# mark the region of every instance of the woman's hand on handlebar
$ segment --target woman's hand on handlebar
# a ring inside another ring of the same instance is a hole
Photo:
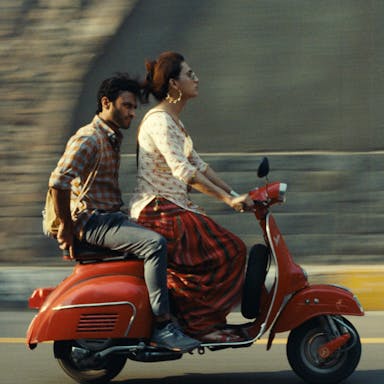
[[[254,203],[249,194],[244,194],[237,197],[232,197],[231,200],[230,206],[235,210],[238,212],[251,211],[253,211],[254,207]]]

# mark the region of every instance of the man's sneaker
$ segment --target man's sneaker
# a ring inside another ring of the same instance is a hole
[[[153,332],[150,344],[157,347],[162,348],[168,349],[174,351],[185,353],[190,351],[198,347],[201,343],[197,340],[194,339],[184,334],[181,329],[176,326],[173,322],[170,322],[161,329],[154,328],[156,329]]]

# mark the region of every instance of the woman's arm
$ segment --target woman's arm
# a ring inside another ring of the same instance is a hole
[[[240,195],[235,192],[232,189],[227,183],[222,180],[212,168],[200,158],[199,154],[193,149],[190,159],[191,163],[195,165],[200,172],[209,180],[214,184],[228,193],[235,197]]]
[[[223,188],[219,186],[214,183],[204,174],[196,170],[194,177],[190,180],[188,184],[193,188],[205,194],[209,195],[218,199],[231,206],[231,195]]]
[[[216,172],[215,172],[209,165],[204,173],[204,176],[214,184],[229,194],[232,190],[232,188],[218,176]]]
[[[216,198],[222,201],[237,211],[242,211],[246,209],[250,209],[253,207],[253,203],[248,194],[243,195],[236,197],[231,196],[230,193],[229,186],[223,182],[222,186],[218,185],[211,181],[208,177],[201,173],[202,172],[197,171],[194,176],[189,182],[189,185],[193,188],[203,193]]]
[[[141,131],[139,137],[139,142],[141,146],[145,145],[145,141],[141,136],[146,134],[156,146],[170,169],[174,177],[181,180],[195,189],[203,193],[219,199],[236,210],[240,211],[246,209],[253,203],[247,194],[237,197],[231,196],[230,192],[230,187],[221,180],[213,171],[209,171],[207,164],[200,159],[195,151],[192,152],[191,159],[187,158],[184,152],[184,147],[186,138],[184,133],[173,121],[169,121],[165,114],[160,118],[154,119],[150,116],[141,127]],[[204,175],[207,173],[213,180]]]

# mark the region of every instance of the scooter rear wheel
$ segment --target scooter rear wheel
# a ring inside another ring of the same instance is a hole
[[[350,338],[346,345],[337,350],[327,358],[321,358],[318,354],[318,348],[334,338],[326,323],[319,318],[315,318],[308,321],[291,331],[287,344],[287,355],[290,365],[297,375],[301,377],[306,383],[315,384],[335,384],[340,382],[352,374],[359,362],[361,354],[361,345],[359,336],[355,328],[348,320],[341,316],[335,316],[340,322],[335,321],[339,329],[341,334],[349,330]],[[345,323],[346,327],[342,327],[341,323]]]
[[[121,372],[126,362],[127,358],[121,355],[110,355],[101,360],[95,361],[87,361],[76,359],[73,353],[73,348],[82,348],[83,344],[80,345],[75,339],[70,341],[56,341],[54,344],[55,356],[59,356],[57,358],[59,364],[65,373],[79,383],[84,384],[96,384],[107,383]]]

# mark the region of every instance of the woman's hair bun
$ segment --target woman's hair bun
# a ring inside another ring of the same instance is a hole
[[[175,52],[167,51],[160,54],[157,60],[146,60],[145,63],[146,71],[144,95],[148,100],[150,94],[152,94],[157,101],[164,100],[168,92],[169,84],[169,79],[178,79],[181,71],[181,66],[184,59],[182,55]]]
[[[154,69],[157,62],[156,61],[156,60],[151,61],[147,60],[145,64],[146,70],[147,70],[146,79],[147,82],[152,83],[153,81]]]
[[[146,60],[145,63],[146,71],[147,71],[144,83],[143,90],[142,95],[143,93],[143,99],[146,104],[149,100],[149,95],[152,93],[153,89],[154,67],[155,68],[157,61],[156,63],[156,60],[149,61],[151,60]]]

